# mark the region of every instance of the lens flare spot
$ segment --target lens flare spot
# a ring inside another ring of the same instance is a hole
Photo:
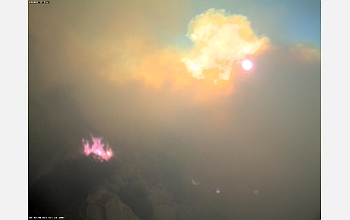
[[[251,61],[247,59],[246,59],[241,63],[243,64],[241,64],[243,69],[246,70],[250,70],[251,69],[253,65]]]
[[[200,182],[196,181],[193,179],[191,180],[192,184],[196,186],[200,184]]]
[[[250,50],[251,46],[248,46],[246,47],[242,50],[246,53],[248,53]]]

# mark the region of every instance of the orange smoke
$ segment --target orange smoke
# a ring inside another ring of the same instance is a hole
[[[192,76],[198,79],[204,79],[206,76],[204,70],[218,69],[217,78],[213,80],[215,84],[220,80],[229,80],[233,71],[233,66],[238,63],[239,63],[248,55],[255,54],[260,48],[264,48],[268,42],[268,38],[258,38],[250,28],[250,23],[247,18],[241,15],[226,15],[224,10],[209,9],[209,10],[197,16],[189,23],[187,36],[192,40],[195,45],[191,52],[186,57],[182,58],[182,62],[186,65],[188,72],[192,74]]]
[[[118,55],[115,59],[111,59],[111,65],[101,71],[101,74],[107,75],[110,80],[120,83],[130,81],[135,81],[142,82],[146,87],[150,87],[157,90],[164,89],[171,91],[181,91],[190,95],[196,100],[204,100],[231,94],[237,84],[242,78],[238,70],[241,68],[238,64],[247,56],[252,56],[258,52],[267,48],[269,40],[265,37],[259,38],[255,35],[250,26],[250,22],[243,15],[227,15],[224,10],[219,10],[211,9],[197,16],[189,23],[187,36],[193,41],[194,45],[192,49],[188,51],[182,51],[178,48],[171,46],[161,48],[155,39],[149,33],[138,37],[131,37],[120,39],[118,43],[111,44],[110,49],[114,47],[116,51],[110,53]]]

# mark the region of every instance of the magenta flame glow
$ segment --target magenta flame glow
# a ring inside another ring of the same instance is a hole
[[[91,135],[90,134],[93,143],[91,147],[89,141],[83,138],[82,141],[82,142],[84,146],[84,154],[87,156],[91,154],[91,153],[99,159],[103,161],[104,160],[108,161],[113,155],[113,151],[112,150],[109,146],[107,142],[106,145],[106,149],[104,149],[105,145],[102,141],[102,138],[94,137]]]

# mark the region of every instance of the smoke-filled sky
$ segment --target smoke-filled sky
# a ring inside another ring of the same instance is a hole
[[[270,217],[294,217],[317,218],[320,214],[320,116],[321,75],[320,32],[320,0],[205,1],[201,0],[167,1],[50,1],[49,5],[32,4],[28,5],[29,59],[29,180],[33,181],[59,159],[78,154],[83,150],[81,139],[92,132],[109,140],[112,149],[121,155],[127,149],[141,149],[145,151],[159,149],[168,151],[187,166],[185,173],[198,181],[221,189],[222,197],[218,205],[229,216],[236,201],[233,197],[238,195],[250,202],[254,200],[254,192],[258,192],[265,205],[259,212]],[[250,70],[244,70],[240,64],[246,58],[254,64]]]

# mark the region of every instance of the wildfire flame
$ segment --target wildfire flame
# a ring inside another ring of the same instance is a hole
[[[102,161],[107,161],[113,156],[113,152],[108,143],[106,143],[106,149],[104,149],[105,145],[102,141],[102,138],[96,137],[92,137],[94,136],[90,135],[93,143],[91,147],[89,141],[83,138],[82,141],[84,148],[84,154],[87,156],[91,154],[92,152],[96,158],[101,160]]]

